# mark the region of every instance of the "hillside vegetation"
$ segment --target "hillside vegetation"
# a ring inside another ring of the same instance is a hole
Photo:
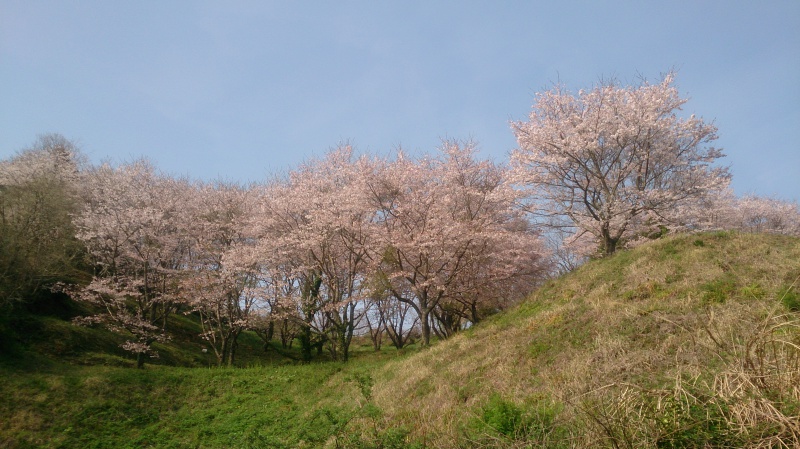
[[[730,233],[674,236],[591,263],[542,287],[520,307],[414,357],[387,365],[380,373],[373,396],[388,425],[414,429],[413,437],[430,447],[800,447],[800,331],[798,327],[800,262],[800,238]]]
[[[161,351],[187,367],[150,365],[144,370],[132,370],[130,358],[105,355],[100,343],[82,352],[79,335],[50,319],[46,322],[61,335],[48,346],[45,335],[27,344],[29,352],[0,358],[0,447],[50,447],[267,448],[278,447],[427,448],[508,447],[800,447],[800,293],[800,238],[723,232],[670,237],[590,263],[541,287],[518,307],[495,316],[466,331],[423,350],[372,352],[365,341],[349,363],[278,364],[276,359],[251,359],[249,368],[198,368],[213,361],[197,358],[197,348],[177,340]]]

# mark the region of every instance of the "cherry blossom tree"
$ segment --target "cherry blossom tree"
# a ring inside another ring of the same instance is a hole
[[[76,298],[96,305],[101,311],[96,315],[80,319],[79,323],[103,323],[112,329],[129,332],[133,337],[123,347],[137,355],[137,367],[143,367],[146,354],[156,355],[150,344],[164,339],[167,316],[174,311],[179,298],[178,291],[190,244],[181,226],[188,221],[184,214],[189,183],[157,173],[151,164],[142,160],[117,167],[103,165],[87,173],[87,184],[92,194],[84,209],[75,219],[78,237],[86,246],[97,269],[91,284],[73,293]]]
[[[255,332],[264,342],[264,349],[268,350],[276,330],[279,336],[282,349],[290,348],[294,340],[306,326],[298,326],[299,316],[296,308],[298,304],[293,299],[297,297],[300,287],[300,280],[296,278],[293,270],[274,258],[263,258],[257,249],[259,260],[259,282],[261,282],[263,295],[251,320],[249,328]],[[311,358],[310,351],[306,351],[307,359]]]
[[[439,327],[446,336],[458,330],[457,324],[462,321],[477,324],[486,316],[506,308],[527,296],[549,271],[549,261],[544,257],[547,252],[539,235],[528,221],[518,215],[519,211],[513,211],[512,217],[505,217],[506,222],[495,223],[497,227],[490,232],[483,232],[483,245],[470,249],[466,264],[456,285],[448,293],[445,299],[434,312],[443,326]],[[445,319],[440,319],[439,315],[440,311]]]
[[[398,301],[384,288],[379,285],[386,280],[379,282],[370,282],[370,297],[366,302],[366,313],[364,319],[364,327],[373,342],[373,347],[376,351],[380,350],[384,335],[387,336],[395,348],[401,349],[411,342],[414,331],[418,329],[419,318],[413,310],[410,304]]]
[[[318,323],[317,317],[323,305],[320,299],[321,279],[313,267],[308,263],[307,254],[293,243],[296,236],[305,225],[306,213],[302,207],[298,205],[292,195],[288,179],[275,179],[260,190],[258,211],[250,218],[249,223],[257,240],[257,249],[262,265],[263,270],[260,277],[271,286],[268,305],[270,310],[262,312],[257,324],[262,333],[264,324],[274,321],[280,322],[285,329],[296,329],[296,336],[300,339],[302,359],[308,362],[312,357],[312,346],[321,346],[325,331]]]
[[[739,198],[736,202],[731,223],[736,223],[736,228],[751,232],[761,232],[791,235],[800,235],[800,208],[796,202],[791,202],[774,198],[750,195]]]
[[[698,207],[688,209],[684,212],[693,228],[703,230],[734,230],[757,233],[771,233],[789,235],[800,235],[800,208],[796,202],[787,201],[776,198],[748,195],[737,197],[731,189],[726,189],[716,196]]]
[[[262,216],[262,254],[277,254],[282,256],[281,266],[294,265],[297,279],[301,282],[297,311],[302,318],[305,332],[309,332],[316,326],[318,333],[327,333],[328,346],[335,359],[348,360],[349,348],[356,327],[365,309],[359,305],[363,299],[362,283],[367,269],[367,250],[369,243],[369,228],[374,212],[365,199],[362,173],[369,172],[370,161],[366,157],[354,160],[352,148],[345,145],[331,151],[322,159],[311,160],[289,173],[288,179],[281,183],[276,182],[267,193]],[[300,335],[305,347],[311,344],[305,333]]]
[[[682,204],[698,200],[727,186],[730,177],[726,168],[712,165],[723,155],[722,151],[708,145],[717,138],[715,127],[694,116],[680,118],[678,113],[687,100],[680,97],[674,83],[674,74],[669,73],[657,85],[644,82],[637,86],[622,86],[614,82],[601,83],[590,90],[572,94],[560,85],[538,94],[528,121],[511,123],[519,146],[511,155],[515,182],[527,187],[535,212],[546,219],[566,219],[558,223],[576,227],[579,233],[589,233],[599,244],[601,253],[608,255],[615,251],[619,243],[637,234],[682,221],[675,213]]]
[[[520,195],[506,180],[504,170],[491,162],[475,160],[474,145],[445,142],[437,158],[426,157],[414,162],[401,153],[394,161],[379,166],[370,178],[369,191],[373,207],[378,211],[372,259],[376,270],[385,281],[382,287],[397,301],[410,305],[419,317],[423,344],[429,344],[435,318],[441,324],[454,301],[466,304],[470,320],[477,322],[480,318],[479,303],[504,297],[501,286],[525,272],[540,273],[542,249],[537,236],[520,224],[524,222],[521,212],[514,206]],[[497,291],[499,296],[485,295],[489,291]]]
[[[216,356],[219,365],[233,366],[239,334],[251,326],[258,301],[264,294],[263,284],[259,281],[260,265],[253,250],[255,239],[247,233],[246,220],[253,214],[254,202],[253,189],[231,184],[213,183],[194,186],[191,216],[186,226],[192,241],[192,249],[186,275],[182,280],[181,296],[192,311],[199,316],[203,331],[201,337],[209,343]]]

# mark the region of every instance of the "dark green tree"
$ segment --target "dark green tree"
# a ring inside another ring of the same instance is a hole
[[[85,159],[73,143],[58,134],[41,135],[31,147],[0,163],[0,307],[5,315],[21,305],[45,307],[62,296],[52,294],[51,288],[58,283],[76,283],[87,280],[89,276],[83,262],[84,249],[82,243],[76,240],[72,217],[82,206],[81,179]]]

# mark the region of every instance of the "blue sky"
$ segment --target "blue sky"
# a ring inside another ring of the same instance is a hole
[[[224,1],[74,1],[0,0],[0,159],[33,143],[38,134],[54,132],[76,141],[92,160],[119,162],[145,156],[166,172],[198,178],[255,181],[288,169],[346,140],[363,152],[384,154],[400,147],[412,153],[431,152],[445,138],[476,140],[483,156],[502,162],[516,145],[508,121],[526,119],[535,93],[559,81],[572,89],[589,88],[602,77],[634,83],[639,75],[654,81],[671,68],[678,70],[677,84],[682,95],[691,98],[683,110],[716,122],[736,191],[800,200],[800,3],[796,1],[433,1]]]

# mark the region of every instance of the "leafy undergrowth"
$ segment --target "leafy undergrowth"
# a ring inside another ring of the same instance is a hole
[[[381,427],[412,429],[408,439],[427,447],[612,447],[616,448],[741,447],[800,447],[800,324],[796,305],[800,271],[800,239],[776,236],[717,233],[671,237],[603,260],[592,261],[576,271],[544,286],[522,305],[448,341],[405,360],[390,363],[377,374],[373,398],[382,413]]]
[[[368,344],[357,347],[349,364],[326,362],[299,365],[256,350],[260,343],[254,335],[244,335],[238,369],[211,368],[188,337],[195,333],[191,319],[177,320],[176,327],[185,329],[188,342],[174,341],[161,349],[161,362],[183,367],[149,364],[145,370],[132,370],[132,360],[112,351],[119,343],[99,329],[70,330],[53,319],[30,324],[60,338],[49,341],[43,337],[25,343],[35,351],[0,358],[0,447],[89,448],[96,447],[235,448],[473,448],[574,447],[657,448],[702,447],[800,447],[800,330],[799,325],[800,239],[774,236],[719,233],[671,237],[591,263],[542,287],[524,303],[453,338],[424,350],[372,352]]]

